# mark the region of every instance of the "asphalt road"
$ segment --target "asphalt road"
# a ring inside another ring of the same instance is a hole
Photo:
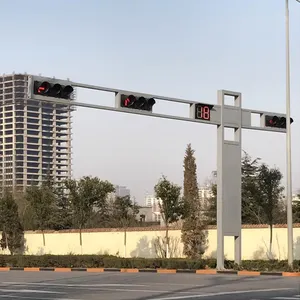
[[[268,276],[256,277],[229,275],[206,275],[184,274],[123,273],[108,272],[102,273],[93,273],[73,272],[69,273],[47,272],[33,272],[12,271],[8,272],[0,272],[0,300],[16,299],[49,300],[103,300],[183,300],[210,299],[214,300],[218,299],[223,300],[257,300],[268,299],[277,300],[300,300],[300,278],[293,278]]]

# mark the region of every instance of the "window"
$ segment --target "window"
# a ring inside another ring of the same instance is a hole
[[[27,100],[27,104],[29,105],[38,106],[39,105],[39,101],[35,100]]]
[[[6,137],[5,139],[5,143],[12,143],[13,138],[11,137]]]
[[[12,135],[13,134],[13,130],[6,130],[5,133],[7,135]]]
[[[39,155],[39,151],[27,150],[27,154],[30,155]]]
[[[24,154],[24,150],[22,149],[18,149],[17,151],[16,149],[16,154]]]
[[[24,116],[24,111],[16,111],[15,114],[17,116]]]
[[[38,124],[39,122],[39,120],[38,119],[28,118],[27,119],[28,124],[29,123]]]
[[[25,80],[25,76],[23,75],[15,75],[14,78],[15,80]],[[21,81],[17,81],[19,82]]]
[[[15,120],[17,122],[24,122],[24,117],[16,117]]]
[[[38,112],[39,111],[39,107],[37,106],[28,106],[27,108],[27,112],[28,111]]]
[[[27,137],[27,141],[28,143],[32,143],[37,144],[39,142],[39,138]]]
[[[29,156],[27,157],[27,161],[38,162],[39,161],[39,157]]]
[[[22,143],[17,143],[16,146],[17,149],[21,149],[24,148],[24,144]]]
[[[24,134],[24,130],[22,129],[17,129],[15,130],[16,134]]]
[[[52,145],[52,140],[50,139],[42,139],[42,144],[47,145]]]
[[[6,88],[5,87],[4,92],[8,94],[13,92],[13,89],[11,88]]]
[[[27,124],[27,129],[34,129],[38,130],[39,129],[39,125]]]
[[[15,127],[18,128],[24,128],[24,124],[22,123],[17,123]]]
[[[38,131],[28,130],[27,131],[28,136],[29,135],[33,135],[38,136],[39,134],[39,132]]]
[[[15,105],[16,110],[20,110],[23,111],[24,109],[24,104],[16,104],[16,107]]]
[[[16,142],[23,142],[24,141],[24,137],[21,135],[17,135],[16,138]]]
[[[27,111],[27,116],[33,118],[38,118],[39,114],[38,113],[28,112]]]
[[[17,86],[19,87],[15,87],[15,92],[19,93],[23,93],[24,95],[25,91],[25,88],[21,86]]]
[[[27,162],[27,167],[32,168],[38,168],[39,167],[39,163]]]
[[[13,125],[11,124],[5,124],[5,128],[8,129],[12,129]]]
[[[27,173],[35,173],[33,174],[39,173],[39,169],[28,168],[27,171]]]
[[[5,115],[5,117],[12,117],[13,113],[11,112],[6,112]]]
[[[28,149],[32,149],[37,150],[39,149],[39,145],[33,144],[28,144],[27,147]]]
[[[13,151],[11,150],[6,150],[5,153],[5,155],[12,155],[13,153]]]
[[[15,168],[15,169],[17,173],[21,173],[24,172],[24,168],[22,167],[19,167]]]

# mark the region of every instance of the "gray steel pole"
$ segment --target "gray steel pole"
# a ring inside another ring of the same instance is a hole
[[[286,30],[286,159],[287,167],[286,165],[287,173],[287,187],[286,191],[287,213],[287,218],[288,240],[288,263],[291,267],[293,264],[293,227],[292,204],[292,181],[291,158],[291,135],[290,112],[290,60],[289,37],[289,4],[288,0],[286,0],[285,10]]]

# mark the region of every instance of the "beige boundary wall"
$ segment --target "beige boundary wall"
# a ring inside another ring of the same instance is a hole
[[[159,227],[150,227],[148,228],[131,228],[126,233],[126,245],[124,245],[125,235],[124,231],[119,229],[97,229],[83,230],[82,235],[82,246],[80,246],[79,230],[49,231],[45,231],[45,247],[43,244],[42,232],[25,231],[26,249],[25,254],[56,254],[60,255],[65,254],[109,254],[128,257],[157,257],[154,247],[154,240],[158,237],[164,237],[165,232],[163,228]],[[242,231],[242,259],[267,259],[269,243],[270,231],[268,225],[244,225]],[[286,259],[287,255],[287,230],[286,225],[275,225],[273,231],[273,257],[279,259]],[[180,240],[181,234],[180,229],[170,229],[171,244],[170,249],[174,257],[182,257],[182,244]],[[217,234],[215,226],[208,229],[208,245],[204,256],[211,257],[215,257],[217,245]],[[294,251],[296,259],[300,259],[300,224],[294,224]],[[233,259],[234,253],[234,248],[233,237],[225,237],[225,254],[227,259]],[[0,254],[9,253],[6,251],[0,251]]]

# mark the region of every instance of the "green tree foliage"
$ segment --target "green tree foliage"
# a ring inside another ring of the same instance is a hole
[[[259,172],[260,162],[260,158],[252,159],[248,153],[244,151],[244,155],[242,157],[241,166],[242,176],[241,181],[242,179],[242,224],[260,224],[265,223],[264,213],[261,207],[257,201],[256,201],[258,197],[257,180]]]
[[[211,185],[212,197],[208,199],[209,202],[208,209],[204,214],[206,218],[208,226],[209,225],[216,225],[217,221],[217,184],[213,184]]]
[[[161,203],[159,205],[160,209],[166,228],[166,252],[165,254],[168,259],[169,256],[169,227],[171,223],[178,221],[183,214],[183,210],[184,206],[180,196],[181,188],[177,185],[171,182],[164,176],[158,182],[154,188],[156,197],[161,199]]]
[[[139,212],[139,207],[136,203],[131,200],[130,196],[126,196],[122,197],[116,197],[116,198],[112,205],[111,219],[112,223],[112,227],[127,227],[135,225],[137,222],[136,217]]]
[[[12,255],[23,248],[24,244],[23,233],[23,229],[19,217],[18,211],[18,207],[11,193],[5,193],[4,197],[0,201],[0,231],[2,231],[2,237],[0,243],[1,248],[4,249],[8,248]]]
[[[102,181],[97,177],[93,177],[87,176],[77,180],[69,180],[65,182],[65,184],[71,205],[72,211],[73,223],[80,231],[80,245],[82,245],[82,236],[81,231],[86,225],[95,210],[99,218],[106,220],[109,213],[107,203],[107,195],[110,193],[115,191],[114,186],[110,182],[106,181]]]
[[[205,250],[207,239],[206,225],[201,214],[201,209],[199,197],[199,193],[197,181],[197,171],[196,160],[194,156],[194,151],[191,147],[191,144],[188,143],[184,159],[184,192],[183,190],[184,197],[185,213],[185,217],[182,228],[182,241],[184,245],[183,253],[188,257],[193,258],[199,258],[204,254]]]
[[[44,181],[41,186],[32,186],[27,189],[26,194],[26,199],[30,206],[30,210],[32,214],[34,224],[36,228],[42,231],[43,235],[43,244],[45,247],[45,239],[44,230],[51,228],[53,224],[53,218],[55,210],[56,198],[52,185],[50,185],[48,181]]]
[[[257,192],[258,190],[257,197],[258,197],[257,202],[259,206],[263,211],[268,224],[270,227],[270,244],[269,251],[272,259],[272,250],[273,230],[273,226],[276,221],[276,215],[280,206],[280,201],[284,188],[281,186],[282,174],[279,169],[275,168],[269,168],[266,164],[262,164],[259,169],[257,180]]]
[[[300,201],[295,202],[297,203],[293,203],[293,223],[300,223]],[[297,196],[300,200],[300,194],[299,194]]]
[[[270,219],[266,213],[266,204],[262,205],[262,198],[266,196],[262,194],[260,184],[262,174],[262,170],[266,170],[262,167],[267,165],[260,163],[260,158],[252,159],[250,155],[245,151],[241,161],[242,179],[242,224],[270,224]],[[285,207],[283,201],[279,201],[280,197],[279,196],[278,202],[274,208],[272,208],[272,223],[286,223],[286,218]],[[211,203],[209,211],[205,213],[208,219],[210,225],[215,224],[216,210],[216,202],[217,190],[216,186],[212,186],[213,197],[210,200]],[[296,211],[294,208],[294,212]]]

